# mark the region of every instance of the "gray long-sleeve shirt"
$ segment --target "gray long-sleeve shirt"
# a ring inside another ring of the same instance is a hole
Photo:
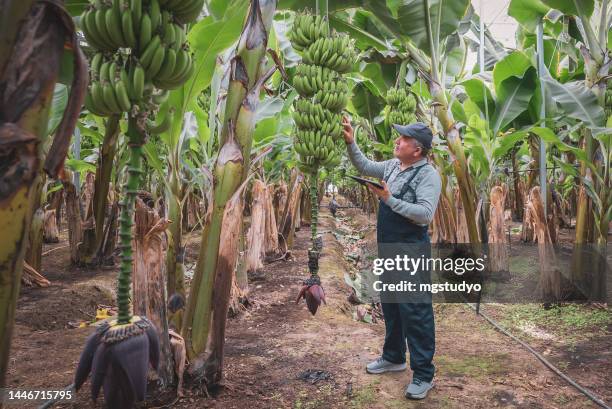
[[[427,163],[427,159],[422,159],[403,171],[400,168],[401,162],[396,158],[381,162],[372,161],[366,158],[355,142],[347,146],[349,157],[352,163],[362,175],[383,179],[387,181],[387,185],[392,195],[385,202],[393,211],[409,219],[414,223],[420,225],[428,225],[433,219],[441,191],[441,177],[433,166],[424,166],[410,183],[414,191],[408,190],[402,198],[396,198],[392,194],[399,194],[403,186],[412,176],[416,168]]]

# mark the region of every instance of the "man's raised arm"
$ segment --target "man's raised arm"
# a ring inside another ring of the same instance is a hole
[[[379,179],[383,179],[387,161],[382,162],[378,162],[370,160],[361,152],[354,139],[353,129],[347,116],[343,117],[343,124],[344,128],[343,132],[345,141],[347,145],[348,154],[352,164],[362,175],[374,177]]]

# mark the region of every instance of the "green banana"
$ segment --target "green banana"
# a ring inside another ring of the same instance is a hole
[[[100,38],[100,34],[99,34],[95,25],[95,14],[93,10],[86,10],[81,16],[80,23],[81,21],[81,27],[87,41],[90,44],[95,48],[99,50],[108,50],[109,48]]]
[[[90,87],[92,96],[92,100],[98,111],[104,112],[111,113],[111,108],[107,107],[104,101],[103,88],[100,82],[93,82]]]
[[[104,60],[100,66],[99,75],[98,73],[99,82],[101,83],[108,82],[109,80],[109,74],[110,62],[106,60],[105,62]]]
[[[91,90],[88,90],[86,94],[84,104],[86,109],[90,112],[98,116],[108,116],[110,113],[100,109],[99,108],[94,102],[91,94]]]
[[[113,86],[110,82],[106,82],[108,83],[102,85],[103,96],[103,100],[106,106],[108,106],[112,113],[120,113],[121,109],[116,98]]]
[[[152,31],[156,31],[159,26],[161,22],[161,11],[160,6],[158,0],[150,0],[149,7],[149,13]]]
[[[95,26],[97,31],[100,35],[100,41],[110,49],[115,51],[118,47],[118,45],[114,43],[107,29],[106,24],[106,11],[110,11],[110,9],[96,9],[94,16]]]
[[[152,59],[150,64],[144,69],[146,73],[148,78],[154,78],[159,71],[164,61],[164,59],[166,48],[160,45],[155,51]]]
[[[186,70],[189,62],[190,57],[188,53],[184,50],[180,50],[176,56],[176,61],[174,69],[169,79],[171,80],[174,78],[179,77],[181,73]]]
[[[174,29],[174,24],[170,23],[171,24],[167,24],[164,28],[163,37],[163,41],[164,43],[167,47],[174,46],[176,40],[176,35]]]
[[[128,73],[125,69],[125,67],[121,67],[119,75],[119,79],[125,86],[128,97],[130,101],[134,101],[136,99],[133,93],[133,88],[130,84],[130,77]]]
[[[135,33],[133,23],[133,19],[132,14],[130,8],[123,11],[121,19],[122,23],[122,31],[123,37],[125,41],[126,46],[135,49],[138,44]]]
[[[146,46],[140,57],[140,62],[145,69],[150,65],[152,61],[156,51],[161,45],[161,40],[159,36],[160,35],[156,35]]]
[[[112,83],[114,82],[116,77],[118,65],[117,65],[116,61],[111,61],[108,68],[108,81]]]
[[[116,17],[114,8],[107,8],[104,13],[104,23],[108,34],[113,44],[118,48],[124,45],[124,41],[122,37],[121,28],[121,19]]]
[[[145,13],[142,16],[140,23],[139,49],[143,55],[145,50],[149,46],[152,40],[152,24],[150,16]]]
[[[175,43],[174,49],[178,52],[186,41],[186,35],[184,27],[174,24],[175,32],[177,36],[177,39]]]
[[[103,59],[102,53],[96,53],[92,59],[91,62],[90,67],[90,71],[92,75],[92,79],[94,80],[98,80],[99,75],[98,75]]]
[[[160,80],[166,80],[170,78],[174,70],[176,63],[177,55],[175,49],[167,49],[164,60],[162,65],[156,77]]]
[[[133,21],[134,32],[139,34],[140,30],[140,26],[142,15],[142,0],[130,0],[130,9]]]
[[[113,41],[120,46],[127,46],[125,39],[123,38],[122,27],[122,11],[121,0],[113,0],[111,9],[110,7],[105,14],[105,20],[108,31]]]
[[[133,83],[133,93],[136,101],[140,101],[144,96],[145,78],[145,71],[141,65],[135,65],[133,73],[131,80],[132,85]]]
[[[125,84],[122,80],[120,80],[114,83],[114,92],[119,106],[123,112],[129,112],[131,109],[131,103],[127,92],[127,88]]]

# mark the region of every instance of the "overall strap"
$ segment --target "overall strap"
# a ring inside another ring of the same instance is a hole
[[[409,179],[403,186],[398,196],[400,199],[404,196],[409,189],[413,190],[410,184],[412,181],[418,174],[422,168],[430,164],[426,163],[426,164],[420,166],[414,169],[415,170],[411,177]]]

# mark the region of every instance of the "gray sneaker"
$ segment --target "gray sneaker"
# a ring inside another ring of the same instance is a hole
[[[433,379],[431,382],[426,382],[421,380],[415,377],[412,382],[407,386],[405,393],[405,397],[409,399],[417,399],[415,400],[424,399],[427,395],[428,391],[434,387]]]
[[[381,357],[380,357],[366,365],[366,372],[370,374],[381,374],[387,372],[397,372],[406,370],[407,366],[406,363],[397,364],[387,361]]]

